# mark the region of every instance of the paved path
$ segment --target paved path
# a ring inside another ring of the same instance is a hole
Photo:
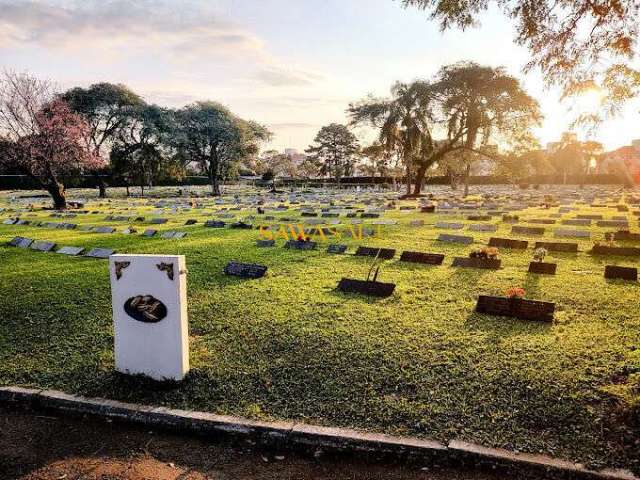
[[[135,427],[93,420],[80,420],[0,409],[0,479],[39,480],[234,480],[264,479],[293,480],[378,480],[507,480],[512,477],[442,469],[417,465],[392,465],[341,457],[329,457],[320,453],[314,458],[286,453],[264,453],[247,444],[241,445],[222,444],[191,437],[186,437],[150,431]]]

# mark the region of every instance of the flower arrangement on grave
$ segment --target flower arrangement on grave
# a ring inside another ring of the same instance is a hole
[[[510,299],[520,299],[524,298],[526,292],[525,291],[522,287],[510,287],[506,292],[506,297]]]
[[[482,260],[493,259],[497,259],[499,254],[498,248],[494,247],[482,247],[484,248],[474,250],[469,253],[469,258],[484,259]]]
[[[546,256],[548,252],[547,249],[543,248],[544,247],[540,247],[535,249],[533,253],[533,257],[534,261],[541,262],[543,261]]]
[[[615,246],[615,234],[612,232],[606,232],[604,235],[604,242],[596,241],[595,244],[597,246],[604,246],[611,247]]]
[[[606,243],[607,241],[608,246],[614,246],[615,244],[615,234],[612,232],[606,232],[604,235]]]
[[[302,234],[299,234],[297,238],[297,241],[300,242],[306,242],[310,241],[310,237],[306,236]]]

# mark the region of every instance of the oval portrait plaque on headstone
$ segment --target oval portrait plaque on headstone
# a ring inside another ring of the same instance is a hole
[[[167,316],[167,308],[161,301],[150,295],[139,295],[130,298],[125,302],[124,307],[125,312],[131,317],[136,320],[147,323],[155,323],[159,322]]]

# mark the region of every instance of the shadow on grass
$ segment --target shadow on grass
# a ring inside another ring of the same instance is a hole
[[[536,335],[549,333],[553,325],[551,322],[540,322],[525,320],[521,320],[513,317],[503,316],[497,316],[477,313],[474,308],[473,312],[469,314],[464,323],[464,325],[468,330],[482,332],[488,334],[491,342],[504,338],[526,335]]]

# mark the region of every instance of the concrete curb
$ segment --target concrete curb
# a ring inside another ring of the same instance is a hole
[[[597,471],[590,470],[579,464],[546,456],[511,452],[506,450],[490,448],[455,440],[446,445],[433,440],[368,433],[339,428],[323,427],[290,422],[259,422],[237,417],[217,415],[209,413],[140,405],[99,398],[87,398],[52,390],[40,390],[9,386],[0,388],[0,404],[51,411],[70,416],[80,416],[87,415],[184,433],[192,433],[209,436],[223,436],[249,439],[263,446],[298,450],[321,449],[328,452],[345,453],[362,453],[421,461],[433,461],[448,465],[466,464],[470,467],[485,467],[515,470],[523,473],[563,479],[640,480],[629,471],[608,469]]]

